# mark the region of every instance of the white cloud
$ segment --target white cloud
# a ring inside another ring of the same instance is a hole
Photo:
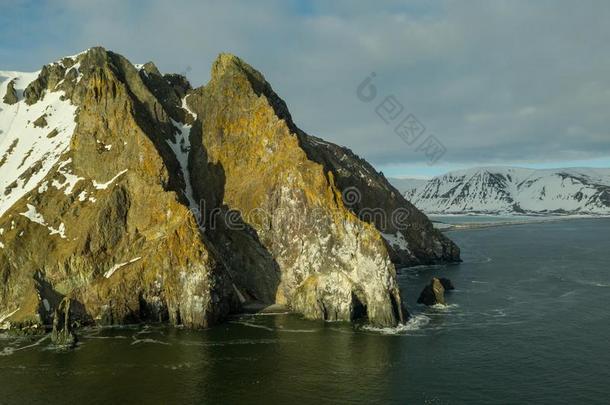
[[[348,146],[379,166],[425,162],[425,156],[404,143],[375,115],[374,106],[360,102],[356,96],[356,86],[373,70],[377,73],[376,83],[380,96],[392,94],[446,145],[448,151],[443,158],[444,164],[530,161],[610,156],[608,109],[610,102],[610,55],[606,39],[610,37],[610,3],[605,1],[441,1],[437,2],[384,0],[375,2],[313,1],[306,4],[293,1],[227,2],[184,0],[144,2],[61,0],[49,6],[48,14],[58,19],[46,29],[54,29],[50,40],[32,45],[33,51],[14,55],[30,62],[33,53],[40,63],[98,44],[123,54],[136,63],[152,60],[165,72],[187,72],[194,85],[204,84],[215,55],[223,51],[235,52],[264,73],[279,94],[286,100],[298,125],[308,132]]]

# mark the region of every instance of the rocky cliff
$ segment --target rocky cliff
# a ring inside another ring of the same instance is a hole
[[[34,74],[0,71],[0,327],[39,328],[52,323],[53,314],[63,300],[70,300],[70,315],[81,323],[116,324],[156,320],[191,327],[207,327],[250,304],[282,304],[311,319],[350,320],[362,317],[377,325],[394,325],[407,319],[396,280],[395,263],[404,265],[459,260],[459,249],[442,235],[373,168],[346,149],[310,136],[297,129],[285,105],[261,74],[235,56],[222,54],[213,65],[210,83],[194,90],[182,75],[162,75],[152,63],[135,66],[122,56],[97,47],[46,66]]]

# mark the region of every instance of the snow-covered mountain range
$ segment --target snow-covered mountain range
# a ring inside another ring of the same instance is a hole
[[[610,215],[610,168],[575,168],[538,170],[512,167],[482,167],[465,170],[454,171],[419,184],[403,191],[407,199],[426,213],[440,213],[531,214]]]

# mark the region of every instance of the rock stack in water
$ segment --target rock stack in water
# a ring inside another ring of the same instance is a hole
[[[309,318],[348,321],[361,317],[378,326],[393,326],[405,319],[394,263],[406,266],[459,260],[459,248],[438,230],[370,165],[347,149],[306,134],[295,125],[285,103],[260,73],[234,55],[221,54],[214,64],[209,84],[193,89],[184,76],[160,73],[154,64],[134,65],[120,55],[101,48],[95,48],[47,65],[34,75],[3,71],[0,77],[0,171],[0,322],[18,328],[29,323],[48,325],[56,311],[56,341],[70,342],[69,316],[84,324],[117,324],[158,321],[195,328],[212,326],[245,306],[281,304]],[[343,199],[344,192],[357,189],[356,198]],[[393,221],[397,212],[403,213],[400,222]],[[68,295],[72,301],[57,299]]]
[[[417,302],[426,305],[430,306],[438,304],[445,305],[445,291],[452,290],[454,289],[454,287],[450,280],[446,278],[432,278],[431,282],[426,286],[425,286],[420,295]]]
[[[66,297],[60,303],[54,312],[53,327],[51,334],[51,340],[55,345],[65,347],[72,347],[76,345],[77,339],[76,335],[73,330],[71,315],[71,300]]]

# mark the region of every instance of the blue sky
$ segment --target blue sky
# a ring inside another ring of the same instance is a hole
[[[576,166],[610,167],[610,134],[608,112],[610,105],[610,23],[610,2],[603,0],[568,1],[554,0],[407,1],[383,0],[374,2],[290,0],[221,2],[186,0],[160,1],[0,0],[0,70],[38,70],[43,64],[99,44],[127,56],[134,64],[153,60],[163,72],[185,73],[196,87],[208,81],[210,65],[219,52],[234,52],[259,69],[287,102],[297,124],[307,132],[351,148],[389,176],[430,176],[454,169],[480,165],[513,165],[542,168]],[[396,124],[411,113],[426,130],[417,141],[407,145],[395,132]],[[372,102],[363,102],[357,93],[358,85],[373,71],[376,75],[373,82],[378,95]],[[421,145],[432,134],[446,151],[433,165]]]

